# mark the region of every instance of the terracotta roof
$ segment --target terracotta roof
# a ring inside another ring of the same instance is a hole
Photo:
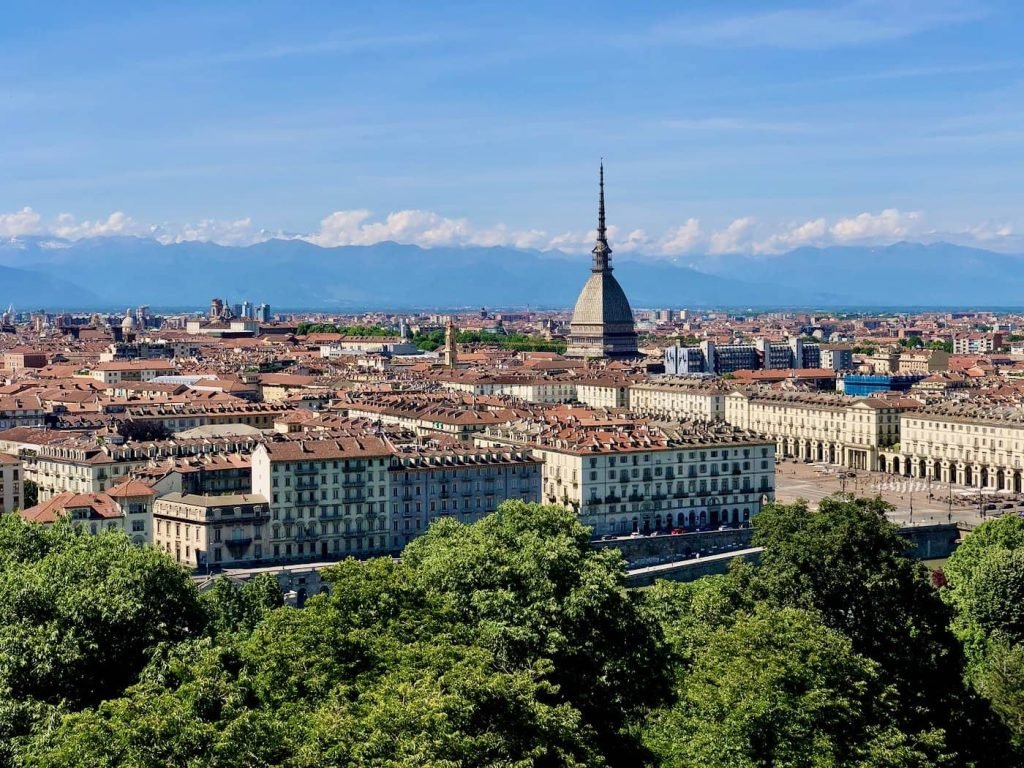
[[[30,522],[47,523],[52,523],[62,516],[69,510],[87,509],[89,513],[88,519],[117,519],[123,517],[121,510],[111,496],[105,493],[76,494],[70,491],[66,491],[50,499],[20,512],[21,516]]]

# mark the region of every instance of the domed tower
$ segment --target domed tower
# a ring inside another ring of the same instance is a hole
[[[593,251],[592,272],[577,300],[571,321],[566,355],[570,357],[615,358],[634,358],[638,356],[637,339],[632,311],[624,292],[613,274],[610,259],[612,251],[606,236],[603,161],[600,170],[598,226],[596,242]]]
[[[133,340],[136,334],[137,327],[137,323],[129,308],[121,322],[122,339],[126,341]]]

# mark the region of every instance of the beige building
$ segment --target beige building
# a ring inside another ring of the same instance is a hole
[[[0,453],[0,514],[10,513],[21,509],[23,504],[23,482],[24,478],[22,464],[18,458],[4,453]]]
[[[920,402],[904,398],[891,400],[872,398],[855,398],[837,394],[819,393],[736,390],[726,397],[725,420],[737,427],[770,436],[775,442],[778,456],[811,461],[832,463],[856,469],[877,469],[882,451],[898,444],[900,440],[900,414],[921,406]]]
[[[612,379],[593,379],[577,381],[575,387],[577,400],[593,408],[628,408],[630,397],[630,382]]]
[[[98,363],[91,371],[92,378],[106,384],[115,384],[128,381],[147,382],[159,376],[174,374],[176,370],[174,364],[165,360],[152,359],[148,360],[116,361]]]
[[[26,478],[37,483],[40,502],[66,491],[80,494],[105,492],[140,470],[154,466],[169,458],[239,453],[252,450],[263,437],[239,435],[219,438],[178,439],[159,441],[116,444],[85,437],[69,437],[63,440],[20,447]]]
[[[919,350],[902,352],[898,362],[898,374],[921,373],[934,373],[948,370],[949,365],[950,353],[940,350]]]
[[[884,454],[882,468],[892,473],[985,489],[1021,492],[1024,488],[1024,414],[1018,406],[998,406],[968,402],[962,403],[942,403],[903,415],[901,427],[901,438],[898,450]]]
[[[591,527],[595,535],[625,535],[629,532],[744,524],[774,497],[775,478],[774,445],[761,437],[722,424],[689,423],[670,425],[654,425],[634,420],[588,426],[579,423],[523,421],[490,429],[476,440],[480,445],[525,447],[543,461],[542,500],[575,510],[583,523]]]
[[[670,420],[698,420],[713,421],[725,419],[725,398],[731,389],[718,379],[673,377],[660,377],[648,382],[635,384],[629,388],[629,406],[632,411]]]
[[[158,548],[174,557],[176,561],[191,568],[206,568],[213,569],[254,564],[263,561],[267,543],[270,512],[267,499],[260,495],[243,494],[237,495],[213,496],[170,493],[156,500],[153,506],[154,542]]]
[[[337,437],[326,439],[272,441],[257,447],[252,456],[253,492],[269,500],[272,516],[267,528],[263,558],[289,560],[381,554],[390,550],[388,516],[388,470],[394,450],[388,441],[381,437],[368,435],[359,437]]]

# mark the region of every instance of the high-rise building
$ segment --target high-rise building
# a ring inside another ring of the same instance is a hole
[[[244,319],[253,319],[253,306],[251,302],[247,301],[242,301],[241,308],[240,317]]]
[[[574,309],[568,341],[567,357],[619,358],[637,357],[637,338],[632,310],[622,289],[612,272],[610,261],[612,250],[608,244],[606,231],[603,162],[600,171],[598,227],[596,242],[593,251],[592,273],[581,291]]]
[[[259,322],[268,323],[271,321],[271,316],[270,305],[266,303],[261,303],[256,310],[256,318]]]

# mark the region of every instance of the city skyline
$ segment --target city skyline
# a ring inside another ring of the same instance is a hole
[[[43,20],[29,7],[10,11],[3,39],[5,70],[19,75],[1,84],[8,144],[0,154],[0,236],[86,237],[125,234],[243,244],[274,237],[300,237],[322,245],[365,244],[388,240],[425,245],[500,245],[585,252],[593,241],[589,180],[598,157],[605,155],[615,191],[609,234],[617,253],[656,258],[731,252],[774,254],[797,246],[947,240],[1019,253],[1021,186],[1015,170],[1024,138],[1006,126],[1016,123],[1024,62],[1013,55],[1021,27],[1018,10],[1009,2],[880,2],[818,4],[748,3],[730,10],[695,4],[682,13],[664,3],[626,12],[609,4],[517,7],[515,22],[498,10],[381,6],[338,9],[324,3],[299,20],[272,4],[176,6],[174,14],[114,3],[87,12],[69,3]]]

